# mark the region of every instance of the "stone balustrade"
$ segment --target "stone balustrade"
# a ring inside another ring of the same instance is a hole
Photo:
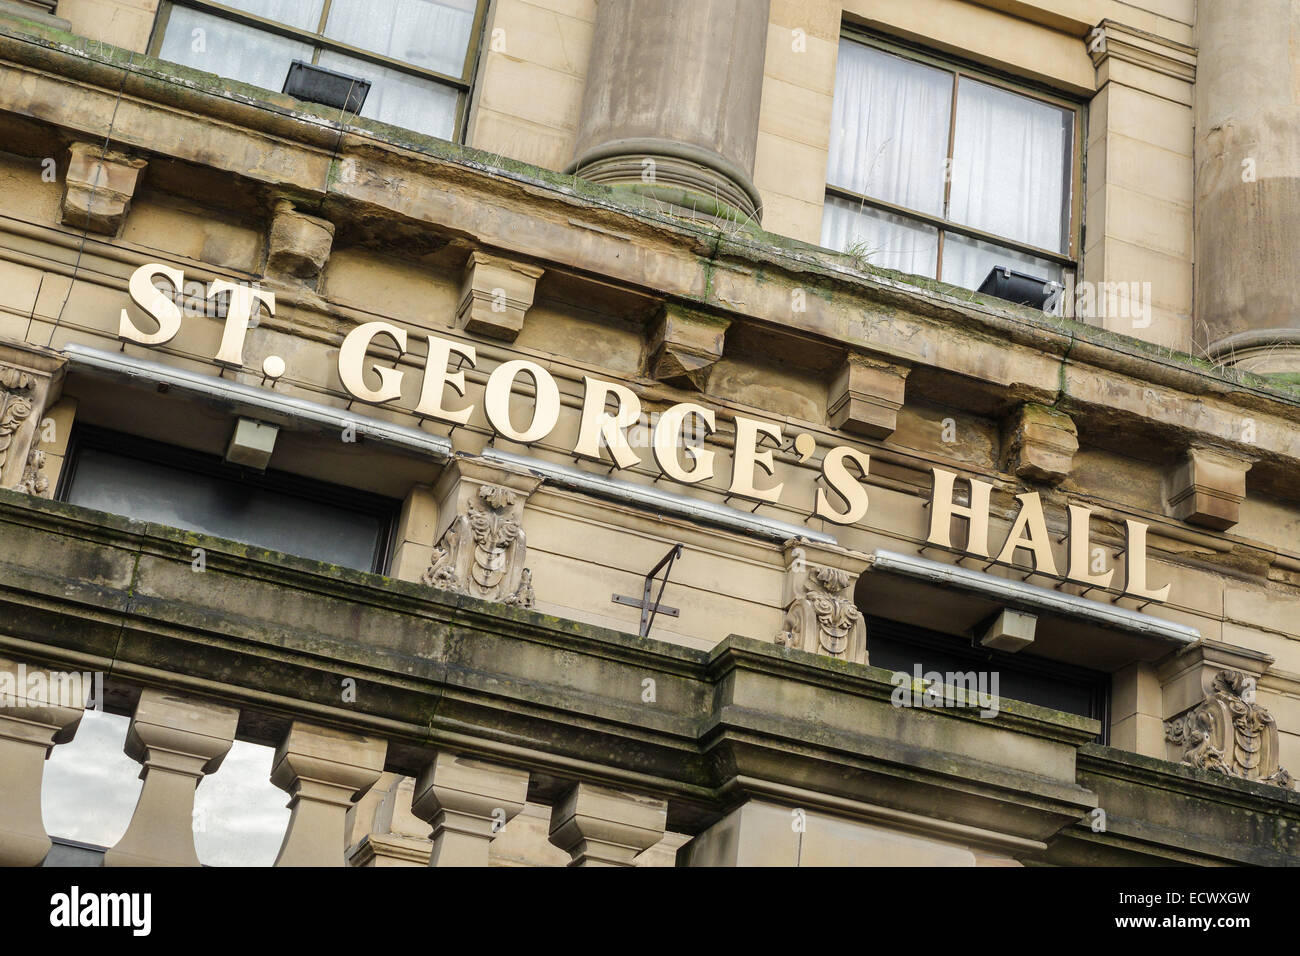
[[[889,671],[737,635],[705,651],[622,634],[510,606],[137,522],[0,490],[0,676],[23,667],[103,674],[95,704],[132,719],[126,753],[142,765],[143,786],[131,824],[103,861],[108,865],[196,865],[191,822],[195,796],[237,738],[276,748],[270,780],[287,793],[292,814],[277,865],[458,865],[489,865],[500,842],[517,861],[521,835],[532,834],[546,863],[577,865],[696,864],[925,861],[972,865],[1012,861],[1279,863],[1300,853],[1300,792],[1095,746],[1096,721],[1005,700],[996,721],[957,707],[926,711],[895,707]],[[39,811],[44,756],[72,737],[86,702],[31,694],[0,707],[0,863],[37,864],[50,848]],[[1179,832],[1151,824],[1192,805]],[[206,568],[197,579],[190,555],[197,543],[206,549]],[[1103,833],[1088,826],[1098,804],[1109,808]],[[1264,826],[1282,835],[1267,845],[1250,836]]]

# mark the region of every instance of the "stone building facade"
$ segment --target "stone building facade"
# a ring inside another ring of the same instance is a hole
[[[194,865],[193,798],[238,738],[276,748],[271,778],[293,810],[277,865],[1287,864],[1300,851],[1300,639],[1300,292],[1291,263],[1300,232],[1300,22],[1289,0],[436,0],[381,5],[338,0],[0,0],[0,693],[0,862],[50,862],[41,802],[43,759],[74,738],[87,698],[66,675],[98,677],[97,705],[132,719],[125,752],[143,767],[140,801],[121,841],[88,854],[103,865]]]

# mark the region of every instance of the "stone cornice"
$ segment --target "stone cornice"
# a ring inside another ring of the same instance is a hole
[[[1230,777],[1090,743],[1079,750],[1079,780],[1095,791],[1106,814],[1103,828],[1095,831],[1086,821],[1065,830],[1045,856],[1046,861],[1068,865],[1081,863],[1123,865],[1161,860],[1167,865],[1293,865],[1300,850],[1300,792]],[[1163,806],[1158,818],[1149,814],[1152,804]],[[1222,808],[1221,812],[1205,813],[1210,806]]]
[[[18,659],[104,671],[108,708],[123,712],[140,687],[161,686],[241,707],[243,734],[272,741],[296,718],[388,739],[388,769],[412,774],[435,745],[531,769],[544,793],[550,780],[581,778],[663,794],[681,827],[701,826],[729,809],[753,788],[805,787],[830,802],[916,815],[940,799],[953,823],[1005,832],[1014,846],[1045,839],[1092,806],[1089,794],[1073,782],[1073,750],[1096,730],[1095,722],[1007,701],[1002,717],[983,721],[948,710],[904,711],[891,705],[888,674],[736,636],[706,653],[170,529],[98,514],[74,506],[0,492],[0,529],[7,546],[0,573],[1,648]],[[345,676],[356,680],[356,703],[342,703],[338,685]],[[201,579],[190,566],[195,546],[207,552]],[[655,702],[640,699],[646,677],[655,681]]]
[[[792,336],[832,351],[868,350],[982,392],[985,401],[1037,401],[1067,410],[1083,427],[1093,421],[1145,429],[1174,445],[1206,440],[1261,459],[1254,476],[1295,498],[1295,474],[1300,473],[1300,398],[1253,376],[1212,372],[1206,364],[1123,336],[1049,317],[947,286],[853,267],[843,256],[752,230],[723,230],[675,220],[614,191],[362,120],[342,127],[315,116],[295,101],[41,28],[0,24],[0,59],[12,65],[0,90],[0,111],[27,116],[79,136],[105,136],[104,117],[114,116],[113,143],[223,170],[261,191],[297,198],[329,216],[390,217],[395,225],[434,231],[478,247],[534,260],[549,269],[622,285],[629,290],[714,311],[762,330],[777,351]],[[791,293],[812,285],[805,312],[791,313]],[[1242,414],[1255,420],[1253,445],[1240,441]],[[1006,355],[987,361],[994,343]]]
[[[660,794],[668,800],[673,828],[692,833],[748,797],[758,796],[1036,856],[1064,829],[1071,848],[1084,832],[1070,825],[1096,805],[1091,789],[1109,788],[1102,804],[1115,822],[1103,850],[1151,860],[1265,862],[1269,852],[1196,843],[1228,813],[1288,821],[1300,815],[1300,796],[1084,743],[1096,722],[1009,701],[993,721],[955,712],[892,707],[888,673],[735,636],[706,652],[597,628],[53,502],[0,491],[0,529],[7,546],[0,568],[0,610],[6,622],[0,648],[19,659],[105,671],[108,708],[123,711],[141,686],[165,686],[242,708],[241,736],[272,741],[296,718],[387,738],[389,770],[412,774],[436,745],[531,769],[540,800],[576,777]],[[1197,807],[1190,836],[1144,819],[1141,799]],[[195,546],[208,552],[201,585],[189,564]],[[340,704],[339,680],[356,679],[356,703]],[[640,700],[645,677],[656,681],[653,705]],[[929,825],[935,805],[944,807],[944,819]]]
[[[1190,84],[1195,81],[1196,67],[1196,48],[1111,20],[1102,21],[1097,27],[1104,32],[1105,41],[1103,45],[1089,48],[1094,64],[1100,70],[1109,59],[1119,60],[1178,79]]]

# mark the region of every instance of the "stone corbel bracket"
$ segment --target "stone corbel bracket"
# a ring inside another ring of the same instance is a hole
[[[835,428],[877,439],[888,438],[897,427],[897,412],[904,405],[906,380],[911,369],[908,365],[859,352],[850,352],[829,386],[827,401],[828,423]]]
[[[299,212],[291,201],[282,199],[275,202],[268,237],[268,254],[265,277],[270,280],[292,285],[302,285],[316,290],[331,252],[335,231],[335,225],[328,220]]]
[[[652,378],[669,385],[706,392],[712,367],[723,357],[726,332],[730,325],[730,320],[672,303],[665,303],[653,326],[649,342],[647,371]]]
[[[110,236],[118,233],[124,221],[146,160],[118,151],[106,150],[100,145],[84,142],[74,142],[70,148],[70,159],[65,178],[61,218],[63,224]]]
[[[523,520],[525,502],[543,481],[538,477],[460,458],[447,467],[433,491],[438,502],[438,535],[429,566],[420,580],[428,586],[489,601],[529,608],[535,604],[531,570],[525,566],[527,551]]]
[[[542,268],[474,250],[470,255],[464,270],[458,308],[458,325],[468,332],[510,342],[516,339],[522,330],[527,312],[532,307],[537,282],[544,273]]]
[[[1076,425],[1066,413],[1035,403],[1024,403],[1004,422],[1004,446],[1006,450],[1007,469],[1022,479],[1058,485],[1069,475],[1074,457],[1079,447]]]
[[[870,563],[869,556],[828,545],[815,544],[805,539],[793,539],[784,543],[783,550],[786,570],[782,602],[785,618],[774,642],[786,647],[864,664],[868,663],[867,639],[865,619],[853,600],[858,578]]]
[[[1240,519],[1240,506],[1246,496],[1246,474],[1254,463],[1247,458],[1204,446],[1192,446],[1187,452],[1184,461],[1172,476],[1169,492],[1169,510],[1175,519],[1221,531],[1234,527]]]
[[[66,357],[47,349],[21,343],[0,342],[0,487],[38,495],[45,490],[42,484],[43,453],[37,448],[42,419],[46,411],[58,400],[67,363]]]

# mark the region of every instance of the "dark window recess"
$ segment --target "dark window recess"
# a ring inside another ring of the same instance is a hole
[[[115,433],[82,428],[74,433],[67,477],[62,481],[59,496],[71,504],[215,536],[363,571],[386,571],[389,540],[401,503],[275,471],[257,475],[219,458]]]
[[[941,672],[996,671],[999,676],[998,696],[1097,719],[1103,727],[1098,742],[1107,743],[1109,732],[1110,677],[1106,673],[1065,664],[1023,652],[1010,654],[971,645],[971,640],[879,618],[867,617],[869,663],[874,666],[912,674],[915,666],[920,663],[922,674],[932,671]]]

